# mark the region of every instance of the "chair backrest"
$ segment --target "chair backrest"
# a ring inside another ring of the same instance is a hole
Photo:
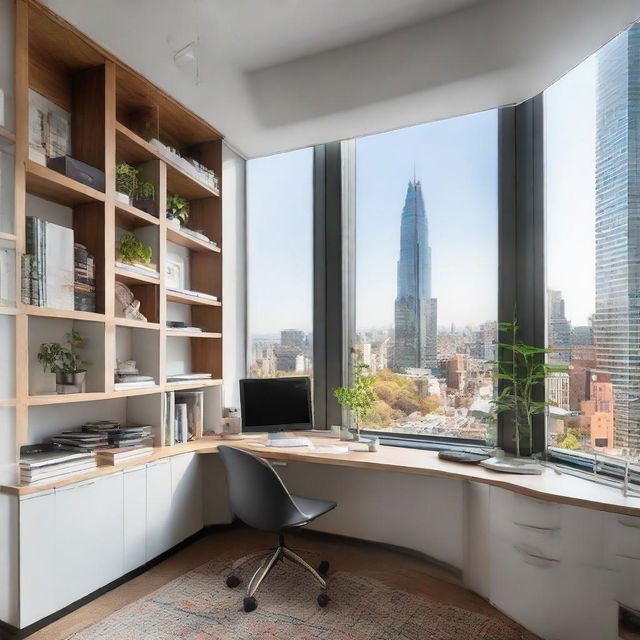
[[[218,446],[225,466],[232,512],[246,524],[254,528],[269,531],[279,531],[289,523],[306,517],[296,506],[279,476],[265,460],[247,451],[227,446]]]

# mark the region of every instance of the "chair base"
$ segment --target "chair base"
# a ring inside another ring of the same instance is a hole
[[[232,566],[232,571],[226,579],[227,586],[234,588],[240,584],[240,580],[235,574],[236,570],[255,558],[263,558],[261,562],[248,583],[244,600],[244,608],[246,612],[252,611],[258,606],[254,595],[278,561],[290,560],[308,571],[318,583],[323,592],[327,585],[324,577],[328,570],[330,564],[326,561],[322,561],[317,570],[307,563],[303,558],[286,546],[284,537],[281,533],[278,546],[243,558]],[[325,593],[321,593],[318,597],[318,603],[322,608],[328,604],[329,598]]]

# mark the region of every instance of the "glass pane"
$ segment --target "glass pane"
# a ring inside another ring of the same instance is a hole
[[[365,427],[403,433],[495,440],[495,425],[490,415],[495,386],[492,367],[485,362],[495,357],[497,309],[497,110],[358,139],[356,145],[356,353],[376,378],[377,406],[363,421]]]
[[[285,375],[311,375],[313,350],[312,318],[313,314],[312,240],[313,220],[313,149],[307,149],[247,161],[247,191],[248,303],[249,373],[250,377],[269,377]]]
[[[553,402],[548,421],[548,445],[566,449],[638,457],[640,442],[640,177],[638,173],[640,144],[640,26],[634,25],[549,88],[544,94],[545,116],[547,243],[547,329],[549,346],[556,351],[549,359],[568,366],[567,371],[554,374],[547,387],[548,399]]]

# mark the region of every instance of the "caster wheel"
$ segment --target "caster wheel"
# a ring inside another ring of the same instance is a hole
[[[241,581],[237,576],[233,575],[229,575],[226,579],[226,585],[231,588],[235,588],[239,585]]]
[[[318,605],[322,608],[326,607],[328,604],[330,600],[329,596],[325,593],[321,593],[317,598]]]
[[[254,611],[257,607],[257,600],[253,597],[245,597],[243,600],[243,607],[245,612],[250,612]]]
[[[317,571],[323,578],[327,575],[329,568],[329,562],[325,560],[321,561],[317,569]]]

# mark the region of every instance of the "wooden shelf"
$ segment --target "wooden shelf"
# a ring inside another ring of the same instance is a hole
[[[0,232],[0,241],[2,240],[6,241],[15,242],[16,238],[15,234],[4,232]]]
[[[162,160],[167,166],[167,188],[170,193],[176,193],[189,200],[194,200],[220,196],[218,191],[202,183],[185,173],[167,158],[160,154],[156,147],[145,140],[120,122],[116,122],[116,157],[120,160],[125,160],[131,164],[135,164],[154,159]]]
[[[195,389],[203,387],[207,387],[220,386],[224,382],[220,379],[210,379],[208,380],[203,380],[190,382],[180,383],[167,383],[163,386],[165,391],[177,391],[184,390]]]
[[[15,133],[14,133],[8,129],[2,126],[0,126],[0,138],[4,138],[4,139],[9,141],[14,142],[16,141],[16,137]]]
[[[175,291],[168,290],[166,295],[167,301],[190,305],[209,306],[221,306],[221,301],[214,301],[204,298]]]
[[[167,329],[166,333],[167,337],[197,338],[207,338],[214,339],[223,337],[221,333],[207,332],[188,332],[184,331]]]
[[[51,394],[33,395],[28,396],[27,404],[30,406],[37,406],[55,404],[65,404],[83,402],[87,402],[106,399],[111,396],[104,392],[92,392],[88,393]]]
[[[8,408],[15,407],[16,403],[16,399],[3,399],[5,400],[0,400],[0,408]]]
[[[178,245],[182,246],[194,251],[211,252],[221,253],[221,250],[218,246],[208,243],[180,230],[167,226],[167,240]]]
[[[153,330],[159,330],[161,325],[157,323],[147,322],[126,318],[121,318],[117,317],[119,318],[115,318],[114,323],[117,326],[137,328]]]
[[[116,267],[115,270],[115,276],[116,280],[128,285],[150,284],[159,285],[160,283],[160,277],[156,278],[142,274],[138,274],[127,270]]]
[[[141,227],[152,225],[159,225],[159,219],[152,215],[133,206],[116,200],[115,204],[116,226],[130,230]]]
[[[91,202],[100,202],[105,200],[105,194],[37,163],[28,160],[26,171],[26,189],[28,193],[70,207]]]
[[[47,307],[41,307],[30,305],[23,305],[22,308],[27,315],[51,318],[58,318],[82,321],[100,322],[103,323],[107,320],[104,314],[80,311],[55,309]]]
[[[17,315],[19,311],[16,307],[8,307],[0,306],[0,315]]]

